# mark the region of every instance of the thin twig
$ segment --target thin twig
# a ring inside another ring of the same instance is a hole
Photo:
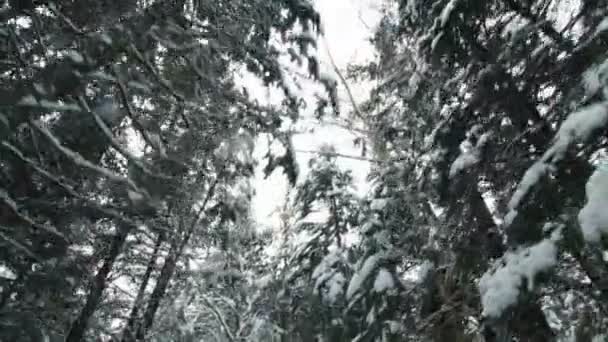
[[[134,43],[130,43],[130,48],[133,52],[136,58],[155,78],[175,99],[179,102],[187,102],[184,96],[175,91],[168,81],[163,78],[155,69],[153,65],[146,60],[141,52],[137,48]],[[183,112],[179,114],[186,125],[187,129],[190,125],[189,121]]]
[[[140,132],[144,140],[148,145],[154,149],[158,149],[157,144],[153,143],[151,138],[148,132],[138,119],[129,100],[129,96],[125,85],[120,79],[118,71],[114,67],[113,71],[116,77],[116,83],[118,87],[121,99],[127,111],[127,114],[131,120],[133,125],[136,130]]]
[[[306,150],[296,149],[295,152],[302,153],[307,153],[321,155],[329,155],[335,157],[344,158],[362,161],[365,161],[373,163],[379,163],[377,164],[383,163],[382,161],[374,159],[364,157],[349,155],[344,154],[335,152],[328,152],[320,151]]]
[[[234,342],[235,338],[232,333],[230,328],[225,319],[221,313],[218,309],[205,295],[201,294],[200,296],[204,303],[209,307],[216,318],[221,325],[229,341]]]
[[[331,64],[333,68],[346,90],[350,101],[354,111],[355,115],[364,122],[366,121],[364,116],[360,110],[358,105],[355,100],[351,90],[345,78],[336,63],[330,50],[329,45],[325,36],[322,36],[327,53]]]
[[[61,19],[76,33],[80,35],[84,35],[86,31],[84,31],[77,26],[67,17],[58,10],[55,5],[51,3],[47,6],[51,12]]]

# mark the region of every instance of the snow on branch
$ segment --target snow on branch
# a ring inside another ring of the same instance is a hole
[[[563,160],[567,151],[575,144],[586,142],[599,130],[605,127],[608,123],[608,102],[602,102],[587,106],[569,115],[561,125],[553,141],[553,145],[545,152],[540,160],[535,163],[527,170],[510,200],[508,206],[510,210],[505,219],[505,224],[509,225],[517,214],[517,209],[525,197],[537,183],[549,173],[555,169],[557,163]]]
[[[351,299],[356,293],[360,291],[363,284],[371,275],[376,269],[381,260],[381,254],[375,254],[368,257],[365,261],[361,267],[353,276],[350,281],[346,294],[346,299]]]
[[[217,306],[210,301],[205,295],[201,294],[200,296],[203,301],[207,307],[211,310],[215,317],[221,325],[226,335],[227,339],[231,342],[236,341],[236,340],[226,319],[222,314]]]
[[[479,287],[484,317],[499,318],[505,310],[515,304],[518,300],[520,293],[520,289],[526,280],[528,291],[532,291],[534,287],[534,277],[541,272],[549,269],[557,264],[557,254],[558,250],[556,244],[561,238],[560,231],[556,230],[551,237],[529,247],[513,252],[507,252],[503,258],[504,265],[501,265],[496,268],[485,273],[481,278],[479,282]]]
[[[15,215],[28,224],[37,229],[41,229],[61,238],[62,240],[67,241],[65,235],[55,229],[54,227],[43,224],[39,224],[32,218],[25,213],[20,210],[17,203],[9,194],[4,188],[0,188],[0,200],[6,204],[11,210]]]
[[[470,142],[467,140],[461,144],[461,153],[452,164],[449,171],[449,177],[451,178],[455,176],[465,170],[477,164],[481,159],[482,151],[484,147],[488,142],[491,137],[491,132],[486,132],[480,136],[475,146],[471,146]]]
[[[585,205],[579,213],[578,218],[584,239],[588,242],[592,242],[596,243],[600,241],[602,234],[608,235],[608,211],[605,206],[608,204],[608,171],[600,167],[591,175],[586,185],[586,191],[587,201]]]
[[[43,168],[31,159],[24,156],[22,152],[14,146],[4,140],[1,145],[9,150],[24,162],[31,166],[35,170],[51,182],[56,184],[73,197],[81,200],[82,206],[92,209],[132,226],[138,226],[137,222],[130,219],[121,214],[119,210],[99,205],[97,201],[89,199],[75,191],[73,187],[62,180],[59,176],[55,175]]]
[[[127,185],[132,189],[141,192],[135,184],[131,180],[126,177],[121,176],[113,172],[106,168],[98,166],[87,160],[78,153],[62,145],[58,138],[53,135],[49,130],[38,123],[32,121],[30,124],[33,127],[49,140],[54,147],[71,160],[74,164],[91,170],[101,175],[106,177],[112,181],[119,183],[123,183]]]
[[[122,147],[118,141],[114,137],[111,130],[105,123],[101,117],[96,112],[91,110],[86,101],[81,95],[78,98],[80,104],[85,111],[92,115],[96,122],[98,126],[109,140],[112,146],[113,147],[128,160],[133,163],[139,168],[146,174],[156,178],[171,179],[170,176],[154,173],[143,164],[140,159],[135,156],[126,149]]]

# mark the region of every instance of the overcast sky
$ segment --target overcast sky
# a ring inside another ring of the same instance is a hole
[[[368,40],[372,32],[370,28],[375,26],[380,17],[377,5],[380,1],[366,0],[316,0],[315,5],[321,15],[325,36],[329,50],[339,68],[344,72],[348,63],[361,63],[373,58],[374,51]],[[279,169],[265,181],[261,170],[264,166],[260,164],[255,182],[256,194],[253,203],[254,216],[259,223],[271,225],[276,227],[278,223],[276,209],[283,204],[287,188],[287,182]],[[337,152],[352,155],[360,155],[360,151],[353,146],[354,135],[343,129],[328,125],[317,125],[313,133],[296,135],[293,139],[295,150],[318,150],[323,144],[331,144],[336,148]],[[357,187],[362,192],[366,191],[365,182],[368,166],[366,162],[340,158],[339,163],[343,168],[353,170]],[[325,45],[321,39],[319,46],[319,55],[322,71],[333,74]],[[370,84],[349,84],[358,103],[363,102]],[[306,164],[312,155],[308,153],[297,153],[297,160],[301,170],[300,179],[306,174]],[[344,116],[350,110],[351,105],[341,84],[339,84],[339,95]],[[261,144],[260,148],[266,148]]]

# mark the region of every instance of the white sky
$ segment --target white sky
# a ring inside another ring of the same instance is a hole
[[[377,8],[378,1],[368,0],[316,0],[315,5],[321,16],[325,36],[330,52],[344,76],[348,63],[360,63],[373,59],[374,50],[368,40],[372,33],[369,27],[374,27],[380,18],[380,14]],[[284,202],[287,189],[287,183],[281,169],[276,170],[268,179],[264,180],[262,170],[264,162],[258,168],[255,182],[256,194],[253,201],[253,210],[255,218],[260,224],[267,224],[274,227],[278,227],[278,216],[276,211]],[[321,145],[328,144],[333,145],[338,153],[357,156],[361,151],[353,146],[354,135],[344,129],[328,125],[316,125],[315,131],[309,134],[299,134],[294,137],[293,141],[295,150],[318,150]],[[366,184],[365,179],[368,169],[367,162],[342,158],[338,159],[339,166],[353,171],[357,188],[362,192],[366,191]],[[321,61],[321,70],[334,75],[328,56],[326,46],[321,38],[319,45],[319,57]],[[357,102],[361,104],[369,90],[369,84],[349,84]],[[343,116],[348,115],[351,105],[341,83],[339,83],[339,95]],[[297,153],[297,159],[300,169],[300,179],[306,176],[306,168],[308,160],[313,156],[308,153]],[[260,148],[266,148],[265,144],[261,144]]]

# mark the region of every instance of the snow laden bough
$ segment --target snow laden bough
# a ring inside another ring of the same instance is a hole
[[[571,114],[567,118],[561,125],[553,141],[552,145],[543,155],[541,159],[533,164],[524,175],[511,199],[508,204],[509,213],[505,216],[505,223],[508,227],[518,213],[518,208],[537,183],[551,172],[556,170],[557,164],[565,158],[566,153],[573,145],[589,141],[594,134],[603,128],[608,124],[608,101],[586,106]]]
[[[485,273],[481,278],[479,282],[479,287],[484,317],[493,318],[497,318],[501,317],[505,310],[517,303],[523,286],[527,284],[527,290],[531,292],[534,288],[534,280],[536,275],[553,267],[557,264],[557,255],[558,249],[556,244],[561,238],[560,230],[556,230],[549,238],[545,239],[534,245],[511,252],[507,252],[494,268]]]
[[[578,219],[584,240],[591,243],[599,243],[601,239],[602,235],[608,235],[608,212],[605,207],[608,203],[608,169],[600,167],[593,173],[586,184],[586,191],[587,201],[585,205],[579,213]]]

